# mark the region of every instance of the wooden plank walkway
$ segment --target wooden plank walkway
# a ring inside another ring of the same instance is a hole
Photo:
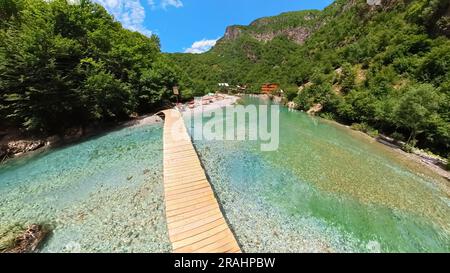
[[[164,179],[166,214],[169,235],[174,253],[241,253],[240,248],[221,211],[210,184],[207,179],[199,159],[188,134],[181,114],[175,110],[168,110],[161,112],[165,115],[164,134]]]

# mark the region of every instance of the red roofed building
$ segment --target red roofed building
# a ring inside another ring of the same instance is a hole
[[[275,83],[269,83],[267,84],[263,84],[261,88],[261,92],[264,94],[273,94],[279,91],[279,85]]]

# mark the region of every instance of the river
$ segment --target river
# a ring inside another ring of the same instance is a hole
[[[194,143],[228,221],[244,251],[251,252],[450,252],[450,201],[448,193],[448,182],[417,163],[359,133],[324,120],[282,108],[280,115],[280,145],[278,151],[262,152],[258,141],[195,141]],[[157,125],[122,129],[73,145],[10,161],[0,167],[0,238],[5,238],[14,227],[38,223],[46,224],[54,230],[41,252],[169,252],[170,248],[164,215],[162,167],[162,125]],[[245,104],[260,104],[260,100],[245,98]]]

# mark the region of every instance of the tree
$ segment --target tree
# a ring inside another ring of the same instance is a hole
[[[22,8],[22,4],[23,4],[21,0],[0,0],[0,27],[5,26],[4,24],[8,22],[8,20],[14,19],[18,17],[19,12]]]
[[[403,96],[394,110],[394,116],[398,124],[398,126],[406,129],[410,132],[408,140],[408,143],[415,143],[417,135],[423,132],[423,131],[427,126],[429,121],[436,118],[439,105],[440,97],[433,86],[428,84],[423,84],[421,85],[413,86],[408,88]]]
[[[0,0],[0,15],[2,19],[0,27],[0,106],[1,122],[26,130],[50,133],[61,133],[68,128],[96,122],[125,119],[135,111],[150,112],[164,100],[170,98],[167,91],[178,81],[180,71],[161,54],[159,40],[157,36],[147,37],[139,33],[124,29],[103,7],[88,0],[82,0],[79,5],[72,5],[68,0],[26,0],[20,1]]]

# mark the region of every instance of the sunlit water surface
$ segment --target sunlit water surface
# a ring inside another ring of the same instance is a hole
[[[15,225],[24,226],[31,224],[45,224],[54,230],[41,251],[45,252],[166,252],[170,250],[164,215],[162,173],[162,125],[153,125],[139,128],[129,128],[117,131],[74,145],[54,150],[38,155],[11,161],[0,167],[0,234],[4,234]]]
[[[276,152],[261,152],[260,142],[214,141],[195,141],[195,145],[229,221],[245,251],[254,252],[418,252],[450,252],[450,200],[448,194],[448,182],[436,176],[419,164],[359,133],[338,125],[298,112],[291,112],[282,107],[280,115],[280,146]],[[254,98],[244,98],[244,104],[268,103]]]
[[[195,145],[227,218],[244,251],[255,252],[450,252],[450,202],[448,194],[448,182],[438,177],[422,166],[405,158],[400,154],[359,134],[341,126],[282,108],[280,116],[280,148],[274,152],[261,152],[259,142],[217,141],[195,141]],[[153,125],[144,127],[123,129],[77,144],[25,158],[10,161],[0,167],[0,235],[5,234],[14,227],[38,223],[49,225],[53,231],[42,252],[167,252],[171,250],[164,215],[162,163],[162,125]],[[243,101],[248,104],[260,104],[259,100],[247,98]]]

